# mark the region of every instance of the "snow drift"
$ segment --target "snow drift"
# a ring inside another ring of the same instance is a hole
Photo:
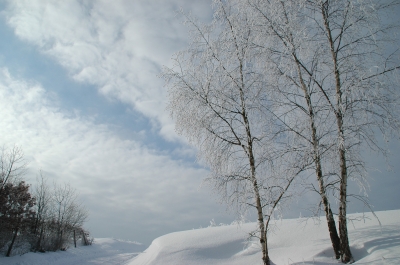
[[[155,265],[161,264],[166,265],[170,264],[201,265],[207,264],[224,265],[261,264],[261,252],[257,240],[246,240],[248,233],[256,227],[256,223],[248,223],[240,226],[234,225],[208,228],[172,233],[155,239],[148,249],[127,264],[132,265]],[[270,258],[274,264],[332,264],[339,263],[332,257],[334,256],[325,219],[321,218],[320,222],[310,219],[302,218],[276,221],[268,236]],[[352,252],[357,264],[400,264],[400,210],[376,212],[382,226],[371,213],[363,214],[349,214],[349,235]]]

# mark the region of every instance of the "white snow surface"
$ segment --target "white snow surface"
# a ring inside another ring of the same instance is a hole
[[[136,243],[113,239],[95,239],[94,245],[86,247],[82,246],[54,253],[30,253],[9,258],[0,257],[0,264],[9,265],[21,265],[52,264],[56,265],[77,264],[113,264],[136,265],[203,265],[207,264],[224,265],[241,265],[245,264],[254,265],[262,264],[260,248],[256,239],[247,240],[249,232],[256,228],[256,223],[246,223],[239,225],[231,225],[211,227],[168,234],[155,239],[149,247],[143,251],[143,246]],[[322,265],[339,263],[334,258],[325,219],[321,217],[319,222],[313,219],[298,218],[279,220],[274,222],[268,238],[269,253],[273,264],[311,264]],[[351,250],[356,261],[354,264],[400,264],[400,210],[376,212],[381,224],[375,218],[371,213],[361,214],[350,214],[348,226]]]
[[[100,265],[110,265],[125,264],[131,260],[144,250],[145,247],[140,243],[108,238],[96,238],[91,246],[87,246],[77,245],[77,248],[71,247],[65,251],[50,252],[42,253],[32,253],[32,252],[19,256],[6,257],[2,256],[0,258],[0,265],[79,265],[83,264]]]

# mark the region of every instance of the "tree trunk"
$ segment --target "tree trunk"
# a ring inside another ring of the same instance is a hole
[[[335,253],[335,257],[336,259],[340,259],[341,253],[341,244],[339,236],[337,232],[336,224],[329,204],[327,200],[325,202],[323,198],[323,200],[324,208],[327,220],[328,228],[330,235],[331,242]]]
[[[74,229],[73,233],[74,245],[75,249],[76,247],[76,233]]]
[[[321,166],[321,162],[318,154],[315,161],[316,167],[316,172],[317,178],[319,185],[320,190],[320,194],[324,208],[325,213],[327,221],[328,228],[332,245],[335,255],[336,259],[340,259],[341,248],[340,243],[340,239],[338,235],[336,225],[330,205],[326,194],[326,191],[323,179],[322,169]]]
[[[340,239],[338,235],[336,225],[330,205],[326,193],[325,185],[324,183],[322,170],[320,157],[319,157],[317,144],[314,145],[316,156],[315,160],[316,168],[316,172],[317,178],[319,185],[320,190],[320,194],[324,208],[325,213],[327,221],[328,228],[333,249],[335,254],[335,259],[340,259],[341,249],[340,243]],[[314,133],[315,128],[313,128],[313,139],[316,140]]]
[[[243,146],[242,147],[247,155],[249,160],[251,178],[253,186],[255,200],[258,218],[258,222],[260,230],[260,242],[262,249],[262,259],[264,265],[270,265],[270,261],[267,248],[266,229],[265,231],[264,222],[263,207],[262,207],[258,184],[256,176],[256,165],[253,150],[253,141],[251,132],[250,125],[247,115],[246,108],[245,99],[243,91],[244,84],[243,69],[243,64],[241,60],[240,62],[241,84],[240,93],[241,107],[242,111],[241,113],[245,127],[247,138],[247,148]]]
[[[312,118],[311,126],[312,128],[312,136],[314,144],[315,163],[316,167],[316,171],[317,179],[319,184],[320,194],[324,208],[325,213],[327,221],[328,228],[333,249],[335,254],[336,259],[339,259],[341,252],[340,239],[338,235],[336,226],[332,211],[326,194],[325,183],[324,185],[323,175],[320,157],[319,152],[318,142],[316,136],[316,131],[314,123]]]
[[[344,146],[341,146],[340,151],[339,149],[340,155],[340,165],[341,171],[340,190],[340,194],[339,217],[339,229],[341,244],[341,253],[342,255],[341,260],[343,263],[354,262],[350,249],[349,244],[347,226],[347,217],[346,219],[347,211],[347,205],[346,201],[347,197],[347,170],[345,154]]]
[[[41,245],[41,243],[43,235],[43,232],[44,228],[42,223],[41,228],[41,229],[39,237],[37,244],[37,245],[36,249],[41,252],[42,250],[43,252]]]
[[[341,245],[341,261],[345,263],[354,262],[349,245],[346,216],[347,214],[346,208],[347,206],[346,202],[347,198],[347,170],[345,150],[345,140],[343,128],[343,113],[342,90],[340,74],[337,58],[338,53],[335,47],[329,22],[329,2],[325,2],[321,7],[322,17],[323,15],[324,24],[330,48],[333,65],[333,69],[335,78],[336,94],[336,108],[335,113],[338,130],[338,139],[340,167],[340,193],[339,216],[339,230]]]
[[[339,236],[338,235],[335,222],[333,216],[327,196],[323,178],[323,174],[319,149],[319,141],[317,137],[317,132],[315,122],[315,116],[312,103],[311,98],[306,85],[302,77],[299,62],[296,55],[293,54],[294,59],[295,59],[300,80],[302,90],[303,90],[308,109],[310,121],[310,127],[312,134],[312,142],[314,155],[314,159],[316,174],[319,186],[321,199],[324,206],[325,216],[326,214],[327,223],[331,241],[335,255],[336,259],[340,259],[340,249],[341,249]]]
[[[62,249],[63,243],[63,230],[61,230],[59,237],[58,246],[58,250]]]
[[[252,154],[252,148],[249,148],[250,158],[249,156],[250,162],[252,179],[253,181],[253,188],[255,196],[257,213],[258,215],[258,222],[260,230],[260,242],[262,249],[262,256],[263,264],[266,265],[270,265],[270,261],[268,253],[267,244],[266,231],[264,225],[264,219],[263,212],[259,190],[257,180],[255,176],[255,167],[254,158]]]
[[[270,260],[268,250],[267,237],[265,232],[265,255],[263,255],[263,259],[264,265],[270,265]],[[267,228],[268,227],[264,228],[267,229]]]
[[[86,246],[89,245],[88,242],[86,235],[84,230],[82,228],[81,233],[82,231],[82,236],[84,241],[84,245]]]
[[[12,249],[14,244],[19,230],[19,226],[17,226],[17,228],[15,230],[12,241],[8,249],[6,256],[9,257],[10,257]]]

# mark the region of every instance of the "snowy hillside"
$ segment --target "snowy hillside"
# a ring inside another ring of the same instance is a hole
[[[50,265],[89,264],[164,265],[202,265],[209,264],[218,265],[261,264],[261,254],[256,241],[246,241],[247,233],[255,227],[256,223],[248,223],[240,226],[235,225],[212,227],[179,232],[168,234],[154,240],[150,247],[143,251],[143,246],[136,243],[112,239],[95,239],[94,245],[87,247],[71,248],[67,250],[54,253],[30,253],[20,256],[15,256],[10,258],[0,257],[0,265]],[[325,220],[321,217],[321,222],[316,225],[312,219],[294,219],[277,221],[269,237],[269,246],[270,256],[274,264],[337,264],[333,257]],[[354,219],[349,225],[349,235],[353,254],[357,264],[400,264],[400,210],[384,211],[376,213],[381,221],[382,227],[370,213],[365,215],[366,219],[362,220],[357,220],[363,214],[353,214],[348,217]]]
[[[240,227],[234,226],[212,227],[208,228],[174,233],[163,236],[154,240],[150,247],[128,264],[133,265],[148,265],[169,264],[202,265],[206,264],[225,265],[261,264],[261,255],[258,244],[254,242],[246,242],[246,231],[251,231],[255,226],[254,222]],[[272,262],[276,264],[334,264],[338,262],[332,258],[333,254],[326,225],[325,219],[321,218],[320,225],[315,225],[313,220],[295,219],[278,221],[269,237],[269,251]],[[400,264],[400,210],[376,212],[382,224],[382,228],[371,213],[365,215],[366,220],[358,221],[354,220],[349,225],[349,236],[353,254],[357,264]],[[354,219],[363,215],[361,214],[353,214],[348,217]]]

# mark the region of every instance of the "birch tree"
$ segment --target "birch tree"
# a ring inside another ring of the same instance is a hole
[[[265,73],[269,75],[268,80],[276,88],[270,91],[267,107],[271,109],[271,101],[282,109],[273,111],[279,122],[305,144],[304,159],[308,159],[308,154],[312,155],[315,171],[319,185],[319,190],[327,219],[332,243],[336,256],[346,263],[353,261],[348,242],[346,218],[347,182],[350,177],[364,186],[365,180],[365,163],[361,154],[362,148],[367,148],[387,154],[387,149],[378,144],[375,132],[382,132],[385,139],[392,133],[399,132],[398,107],[398,46],[386,47],[397,40],[392,37],[399,25],[386,23],[388,16],[384,12],[398,4],[398,1],[354,1],[350,0],[280,1],[262,1],[258,0],[240,1],[231,0],[230,4],[237,7],[241,12],[250,14],[252,31],[256,31],[254,41],[265,66]],[[328,187],[338,191],[337,196],[339,203],[339,240],[327,194]],[[326,183],[329,178],[334,181]],[[381,19],[385,14],[386,20]]]
[[[249,207],[254,207],[257,213],[258,229],[255,234],[259,239],[262,251],[263,264],[270,264],[267,243],[268,224],[278,203],[288,199],[287,193],[295,178],[304,168],[290,170],[274,166],[276,159],[283,159],[288,152],[277,143],[279,128],[274,126],[276,120],[259,104],[266,104],[261,99],[267,92],[262,73],[257,71],[254,62],[257,55],[253,45],[253,32],[246,14],[238,12],[222,1],[215,1],[215,19],[211,25],[200,26],[192,17],[186,15],[187,23],[192,27],[192,43],[189,49],[178,53],[174,58],[174,65],[173,69],[165,68],[163,75],[166,80],[169,91],[169,108],[176,123],[176,129],[199,149],[199,157],[211,170],[211,175],[208,180],[227,203],[236,205],[240,211],[244,211]]]
[[[365,162],[361,153],[366,148],[387,155],[387,147],[378,143],[381,134],[385,140],[399,132],[398,41],[393,37],[398,25],[389,23],[385,12],[398,5],[398,1],[312,0],[277,0],[219,1],[214,1],[215,17],[213,24],[202,27],[188,18],[195,31],[191,47],[175,56],[175,68],[163,71],[170,90],[170,108],[179,132],[184,135],[199,148],[200,157],[212,170],[211,180],[224,198],[241,206],[252,205],[257,209],[264,263],[269,262],[266,237],[270,215],[264,207],[273,205],[284,197],[295,176],[306,170],[314,170],[319,187],[316,191],[320,194],[335,255],[345,263],[353,261],[347,234],[347,187],[349,179],[357,181],[361,188],[365,188]],[[339,202],[339,235],[337,230],[329,198],[332,194]],[[278,187],[279,195],[270,193],[272,187]],[[282,177],[282,172],[287,172],[288,178]],[[256,201],[252,204],[248,201],[250,197]]]
[[[387,155],[387,149],[378,142],[376,132],[381,132],[385,140],[393,133],[399,133],[398,55],[398,42],[393,37],[398,25],[386,23],[389,19],[388,10],[399,4],[398,1],[353,1],[349,0],[283,1],[262,1],[254,0],[246,3],[256,15],[253,25],[259,28],[261,42],[259,44],[267,56],[266,64],[274,66],[274,74],[289,79],[292,84],[290,88],[300,87],[307,105],[305,109],[292,95],[300,95],[293,89],[287,99],[301,111],[308,112],[311,141],[314,151],[315,167],[329,227],[329,220],[333,220],[324,199],[323,168],[337,176],[337,185],[332,186],[338,190],[339,215],[340,253],[342,262],[352,262],[353,258],[350,251],[347,233],[346,208],[348,179],[352,178],[363,184],[365,177],[364,161],[361,152],[365,147]],[[326,161],[325,167],[320,163],[321,159]],[[332,239],[335,251],[337,256],[337,247]],[[318,105],[327,107],[318,110]],[[304,131],[296,129],[297,134]],[[333,229],[329,228],[332,237]],[[295,127],[289,125],[290,130]],[[325,137],[325,144],[321,143]],[[324,122],[315,122],[319,119]]]
[[[324,160],[326,163],[327,153],[332,147],[328,137],[332,131],[332,117],[330,117],[330,110],[322,100],[322,95],[308,74],[304,72],[303,65],[310,68],[311,73],[317,70],[315,67],[319,53],[314,48],[304,41],[309,33],[304,22],[304,17],[300,16],[301,2],[285,1],[260,1],[254,0],[240,8],[245,12],[252,13],[253,21],[252,25],[257,32],[256,45],[260,50],[260,64],[264,64],[264,70],[268,75],[268,82],[273,88],[268,99],[274,106],[273,111],[279,122],[285,129],[287,134],[291,134],[294,139],[293,144],[293,150],[302,150],[303,160],[311,163],[316,176],[319,187],[316,191],[320,194],[326,217],[330,236],[336,258],[340,258],[340,242],[328,197],[327,188],[331,183],[326,181],[327,177],[323,169]],[[265,107],[271,108],[270,104]]]
[[[320,37],[320,46],[325,56],[321,58],[321,70],[323,76],[313,77],[315,82],[325,96],[326,104],[330,106],[336,120],[337,141],[336,150],[338,154],[340,187],[339,188],[339,230],[341,242],[342,262],[353,262],[353,258],[349,246],[346,217],[347,185],[349,177],[355,177],[364,171],[362,170],[363,162],[360,153],[363,147],[367,147],[385,154],[386,150],[379,145],[375,134],[376,130],[380,131],[386,138],[391,132],[398,133],[399,129],[398,109],[399,105],[398,80],[399,58],[398,47],[387,47],[395,41],[392,36],[398,29],[398,25],[387,23],[382,16],[390,14],[389,10],[398,5],[399,1],[367,1],[333,0],[331,1],[308,1],[307,7],[313,19],[314,29]],[[352,163],[354,155],[360,163]]]

